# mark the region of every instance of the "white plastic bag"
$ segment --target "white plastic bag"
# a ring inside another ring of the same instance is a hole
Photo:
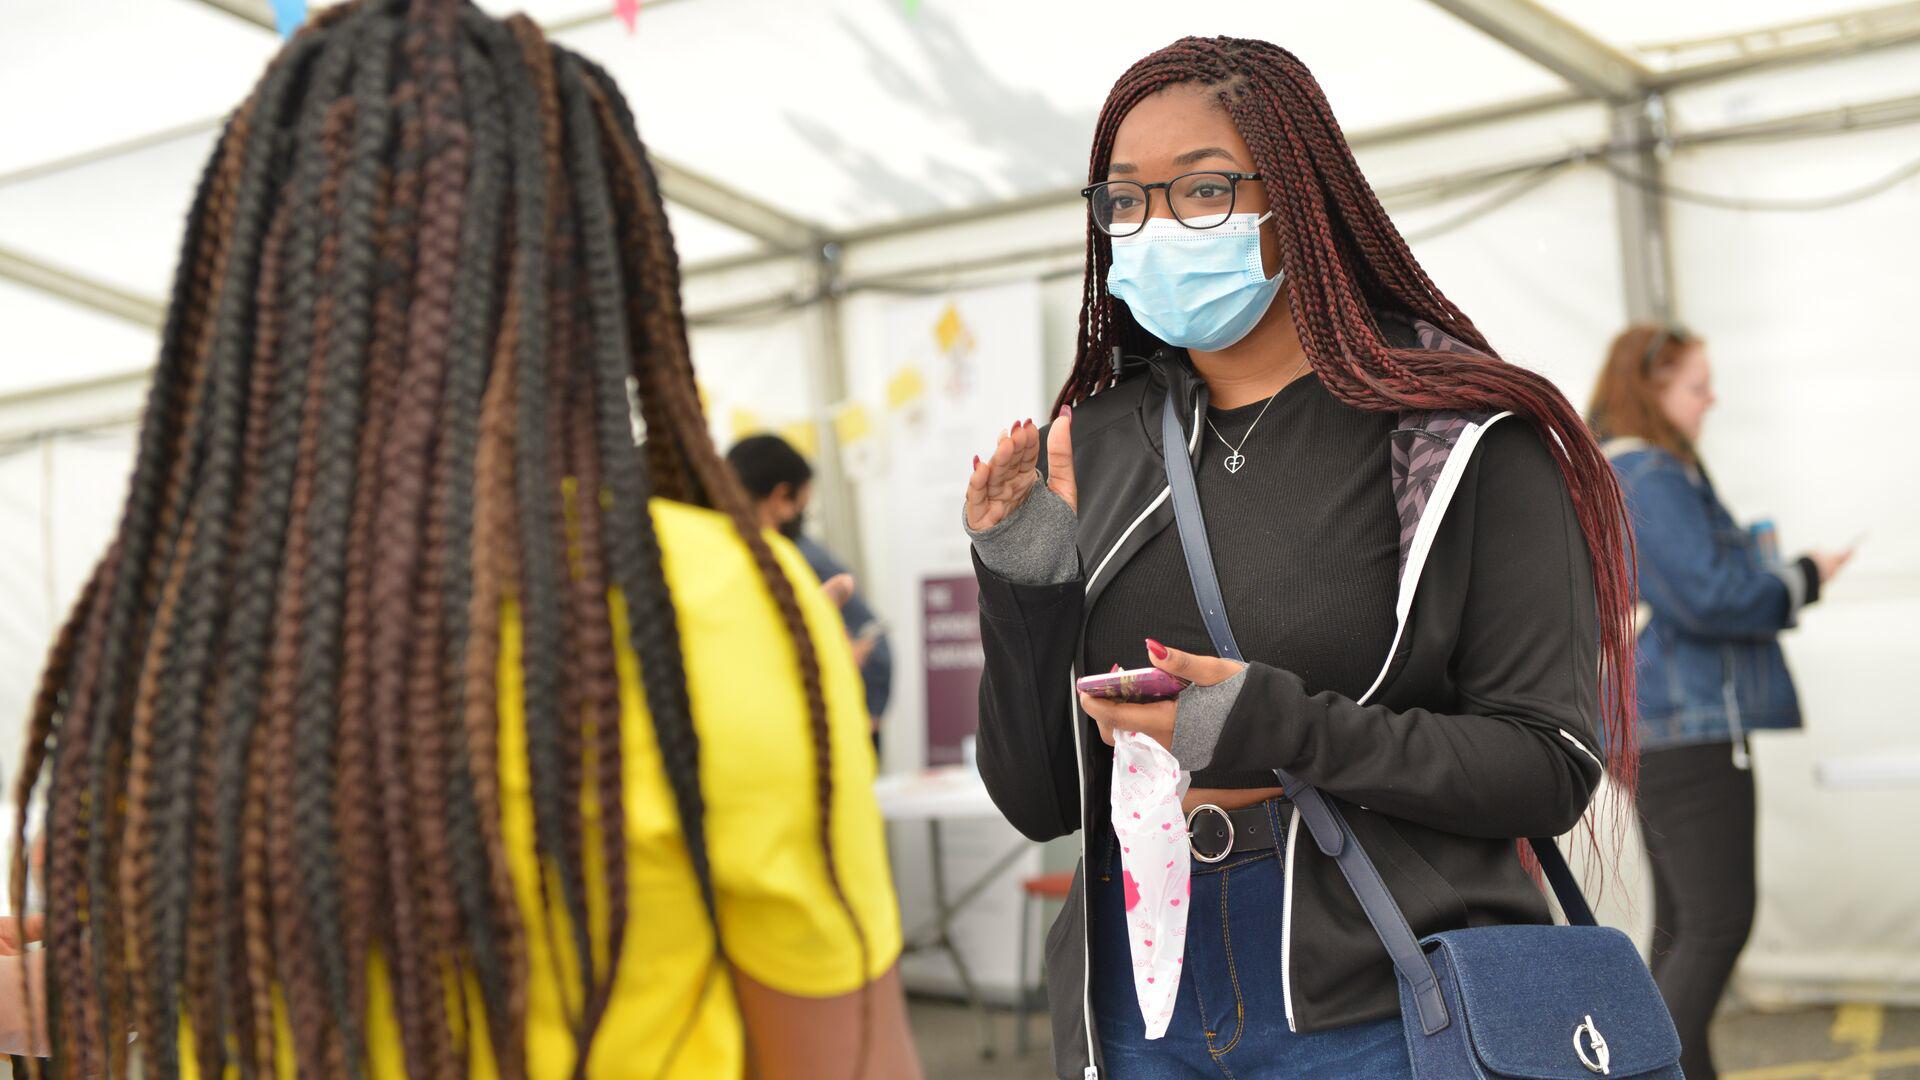
[[[1150,737],[1137,732],[1122,732],[1116,737],[1112,784],[1112,821],[1121,847],[1127,926],[1136,991],[1148,1039],[1162,1038],[1173,1012],[1184,959],[1190,876],[1188,835],[1180,802],[1191,781],[1169,750]]]

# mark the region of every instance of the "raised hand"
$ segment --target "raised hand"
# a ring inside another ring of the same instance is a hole
[[[978,532],[999,524],[1027,499],[1038,476],[1037,467],[1042,447],[1037,427],[1031,419],[1019,422],[1002,432],[993,452],[985,459],[976,458],[967,489],[966,504],[968,526]],[[1071,438],[1072,408],[1065,406],[1049,430],[1045,448],[1049,464],[1048,487],[1077,513],[1077,491],[1073,471]]]
[[[855,579],[851,573],[840,573],[822,583],[822,590],[835,608],[843,608],[855,592]]]
[[[1856,548],[1850,547],[1841,551],[1812,551],[1807,553],[1807,557],[1813,561],[1817,569],[1822,585],[1829,584],[1854,556]]]

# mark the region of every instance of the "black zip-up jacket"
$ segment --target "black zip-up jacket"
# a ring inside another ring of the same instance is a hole
[[[1394,644],[1371,691],[1356,700],[1332,693],[1308,694],[1295,675],[1255,662],[1222,730],[1213,758],[1243,768],[1284,768],[1337,800],[1418,936],[1460,927],[1550,921],[1544,897],[1520,866],[1512,840],[1568,832],[1583,814],[1603,773],[1596,734],[1598,633],[1589,554],[1558,465],[1531,424],[1506,414],[1414,413],[1401,416],[1380,461],[1391,473],[1401,524],[1401,569]],[[1047,938],[1047,963],[1057,1074],[1067,1080],[1097,1080],[1099,1054],[1086,1003],[1085,837],[1104,831],[1112,757],[1072,691],[1087,613],[1141,545],[1173,522],[1160,447],[1161,410],[1172,401],[1194,454],[1207,391],[1180,353],[1162,353],[1075,410],[1074,435],[1081,575],[1061,585],[1028,586],[1008,582],[975,559],[986,661],[980,690],[979,769],[995,802],[1015,828],[1039,841],[1081,830],[1083,855],[1073,893]],[[1286,836],[1282,971],[1290,1027],[1307,1033],[1397,1014],[1397,992],[1389,959],[1335,863],[1304,835],[1296,812]],[[1382,317],[1383,331],[1398,345],[1466,351],[1430,325]]]

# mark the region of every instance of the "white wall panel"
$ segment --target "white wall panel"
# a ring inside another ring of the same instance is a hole
[[[1910,490],[1911,403],[1920,398],[1920,349],[1911,330],[1911,309],[1920,286],[1911,240],[1920,233],[1920,180],[1908,180],[1893,191],[1846,208],[1807,214],[1757,213],[1675,205],[1672,220],[1684,318],[1709,340],[1721,405],[1710,417],[1703,451],[1724,497],[1738,516],[1775,518],[1787,548],[1840,545],[1870,529],[1857,561],[1785,639],[1807,713],[1804,733],[1763,738],[1756,751],[1761,820],[1761,912],[1743,970],[1753,993],[1832,993],[1848,984],[1895,984],[1910,995],[1920,991],[1920,924],[1911,917],[1920,888],[1920,848],[1909,828],[1920,812],[1920,784],[1839,790],[1816,784],[1815,765],[1839,757],[1920,754],[1920,719],[1898,686],[1920,661],[1920,509]],[[1671,164],[1673,182],[1721,193],[1769,197],[1811,195],[1845,189],[1887,173],[1920,150],[1914,127],[1877,132],[1682,153]]]

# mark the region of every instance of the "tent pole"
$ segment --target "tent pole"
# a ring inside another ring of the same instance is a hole
[[[122,320],[148,330],[158,330],[164,320],[164,303],[127,291],[100,281],[64,270],[28,255],[0,246],[0,278]]]
[[[795,253],[817,248],[823,230],[814,224],[787,213],[730,186],[649,152],[647,156],[656,177],[662,199],[709,217],[760,241],[775,253]]]
[[[1649,182],[1637,183],[1616,175],[1612,183],[1621,256],[1623,296],[1629,320],[1636,322],[1670,323],[1676,319],[1671,247],[1664,196],[1656,190],[1662,179],[1669,145],[1664,100],[1659,94],[1649,94],[1634,102],[1612,106],[1609,117],[1613,145],[1628,148],[1613,153],[1613,158],[1624,170]]]
[[[818,298],[809,314],[813,322],[811,347],[808,354],[810,395],[809,412],[815,419],[818,451],[813,457],[813,516],[818,523],[826,546],[859,580],[865,580],[867,569],[861,537],[856,490],[844,467],[843,456],[829,417],[833,406],[847,399],[846,357],[842,318],[839,244],[829,242],[818,245],[812,270],[812,295]]]
[[[1773,70],[1851,56],[1920,42],[1920,2],[1909,1],[1847,11],[1802,21],[1768,26],[1731,34],[1684,41],[1641,45],[1636,51],[1645,56],[1660,56],[1666,59],[1648,81],[1648,86],[1665,91],[1738,76],[1758,70]]]
[[[1634,59],[1533,0],[1431,0],[1435,5],[1562,78],[1584,94],[1614,102],[1630,101],[1640,95],[1649,73]]]

